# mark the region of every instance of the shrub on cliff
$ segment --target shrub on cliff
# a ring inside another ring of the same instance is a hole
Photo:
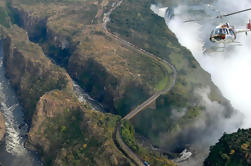
[[[225,133],[216,145],[212,146],[210,149],[210,153],[207,159],[205,160],[204,165],[205,166],[247,166],[251,165],[251,129],[243,130],[245,129],[240,129],[235,133],[231,134],[227,134]]]

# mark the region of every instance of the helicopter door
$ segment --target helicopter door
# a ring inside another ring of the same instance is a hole
[[[234,29],[229,29],[229,31],[234,41],[236,39],[236,35],[233,30]]]
[[[226,37],[225,40],[228,42],[232,42],[234,38],[234,35],[233,37],[228,28],[224,28],[224,33]]]

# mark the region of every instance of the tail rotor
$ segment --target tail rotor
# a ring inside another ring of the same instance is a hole
[[[249,18],[249,23],[247,25],[247,30],[248,28],[251,32],[251,20]]]

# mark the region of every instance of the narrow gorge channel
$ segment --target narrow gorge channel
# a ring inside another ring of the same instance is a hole
[[[33,153],[28,151],[24,146],[26,139],[26,135],[28,131],[28,125],[25,123],[21,105],[19,103],[15,95],[15,93],[10,84],[8,80],[5,76],[5,71],[3,63],[3,51],[2,44],[0,41],[0,109],[3,114],[5,120],[6,130],[5,137],[3,143],[0,148],[0,165],[7,166],[18,166],[22,165],[29,166],[38,166],[42,165],[37,156]]]
[[[92,98],[91,98],[89,94],[88,94],[78,85],[76,81],[73,81],[73,88],[74,92],[77,97],[79,101],[79,102],[83,102],[87,103],[94,109],[101,112],[105,112],[103,105],[102,105],[98,102]]]
[[[0,166],[39,166],[44,165],[40,161],[38,156],[34,153],[27,150],[24,145],[27,138],[28,128],[29,128],[28,124],[24,120],[24,115],[22,111],[22,107],[18,101],[14,91],[5,75],[5,69],[3,63],[3,51],[2,44],[0,41],[0,109],[3,114],[5,122],[6,127],[6,131],[4,139],[2,144],[0,147]],[[93,99],[74,81],[74,85],[73,86],[75,95],[81,103],[82,102],[87,103],[94,109],[101,112],[105,112],[103,106],[99,103]]]

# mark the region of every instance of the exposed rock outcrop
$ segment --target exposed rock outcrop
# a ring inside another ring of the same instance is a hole
[[[1,142],[5,134],[5,123],[4,118],[1,112],[0,113],[0,142]]]
[[[41,47],[29,41],[26,32],[14,25],[11,29],[6,29],[0,26],[0,32],[4,48],[4,63],[6,67],[6,72],[11,84],[15,89],[24,108],[26,119],[31,122],[31,126],[28,137],[27,147],[32,150],[38,151],[45,165],[102,165],[106,166],[133,165],[117,148],[114,143],[112,137],[114,128],[120,117],[109,114],[100,113],[93,110],[87,105],[80,103],[74,94],[72,87],[72,81],[68,74],[61,68],[51,62],[43,53]]]
[[[10,30],[2,29],[2,33],[5,33],[4,44],[5,58],[3,63],[6,67],[7,75],[16,91],[25,111],[27,120],[33,121],[29,136],[29,145],[39,151],[43,160],[48,165],[116,165],[131,164],[112,142],[112,132],[119,117],[98,113],[89,109],[87,105],[81,105],[76,99],[72,91],[72,82],[70,77],[63,69],[52,63],[44,54],[48,55],[57,63],[65,67],[73,78],[93,97],[102,103],[107,110],[117,114],[124,115],[151,95],[167,87],[171,81],[172,74],[169,67],[159,63],[158,59],[148,56],[137,48],[142,48],[174,64],[178,72],[177,80],[174,88],[167,94],[160,97],[151,111],[146,111],[138,115],[134,125],[138,127],[137,129],[157,143],[168,144],[161,134],[169,136],[181,132],[198,118],[205,109],[200,103],[198,96],[193,95],[194,89],[207,86],[211,88],[209,98],[220,103],[227,103],[218,90],[212,83],[209,74],[202,70],[189,51],[179,45],[178,41],[165,25],[164,20],[153,15],[149,9],[150,1],[122,1],[126,3],[112,13],[109,30],[120,37],[133,43],[136,47],[129,47],[129,43],[108,34],[102,24],[102,17],[107,9],[113,6],[113,0],[69,1],[38,1],[11,0],[10,7],[17,24],[26,30],[28,33],[14,25]],[[173,110],[184,113],[176,119],[171,115]],[[40,44],[31,43],[29,39]],[[229,116],[228,108],[225,114]]]
[[[6,74],[17,93],[17,95],[24,107],[26,120],[31,120],[34,111],[37,103],[40,97],[45,93],[49,91],[55,89],[64,90],[72,90],[72,84],[70,76],[62,69],[52,63],[44,54],[41,48],[36,44],[30,42],[26,32],[14,25],[11,29],[7,30],[3,28],[1,30],[2,34],[5,34],[5,38],[3,39],[4,57],[4,64],[6,68]]]
[[[65,3],[58,3],[50,2],[37,4],[34,2],[28,4],[13,0],[11,5],[14,13],[19,16],[18,24],[28,31],[30,39],[34,38],[33,32],[39,29],[37,27],[43,27],[39,33],[41,39],[40,43],[45,53],[54,59],[57,63],[66,67],[72,77],[93,97],[103,104],[106,110],[117,114],[124,115],[130,111],[134,107],[141,103],[147,98],[155,92],[161,89],[170,82],[169,77],[172,71],[157,60],[143,54],[133,49],[125,47],[125,45],[113,39],[105,34],[101,25],[96,22],[102,22],[104,12],[108,6],[112,6],[113,0],[105,1],[89,1]],[[46,29],[46,33],[42,33],[42,29]],[[44,6],[50,6],[47,8]]]
[[[43,95],[37,105],[37,110],[34,116],[33,121],[32,127],[29,133],[29,141],[42,155],[46,165],[54,164],[52,165],[90,165],[115,166],[132,165],[130,163],[116,147],[112,140],[112,136],[118,117],[111,115],[105,115],[105,114],[90,110],[81,105],[71,96],[69,96],[61,91],[56,90]]]

